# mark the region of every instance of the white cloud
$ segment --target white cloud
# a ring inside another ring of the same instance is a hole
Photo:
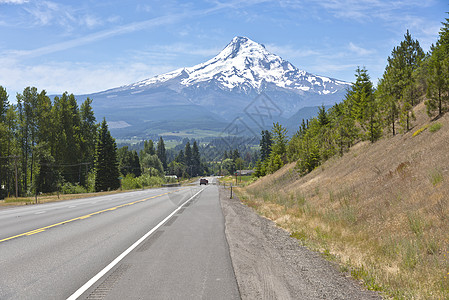
[[[0,4],[20,4],[18,5],[22,4],[27,3],[30,1],[28,0],[0,0]]]
[[[26,86],[35,86],[40,90],[45,89],[48,94],[58,94],[68,91],[69,93],[82,94],[97,92],[135,82],[163,73],[176,69],[176,67],[169,65],[149,65],[137,62],[105,64],[96,65],[90,64],[78,64],[66,62],[62,63],[54,63],[29,66],[14,64],[5,65],[3,60],[0,69],[0,81],[7,90],[10,97],[10,101],[15,101],[15,94],[22,91]]]
[[[298,49],[293,47],[289,45],[285,46],[281,46],[273,44],[265,44],[266,48],[271,52],[282,57],[283,59],[287,60],[295,58],[301,58],[320,55],[320,51],[315,50],[311,49]]]
[[[352,52],[359,56],[364,56],[371,55],[376,51],[366,49],[355,45],[354,43],[350,42],[348,46],[348,49]]]

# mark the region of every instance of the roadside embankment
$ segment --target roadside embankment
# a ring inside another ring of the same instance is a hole
[[[289,232],[304,246],[322,253],[339,264],[355,278],[362,281],[369,289],[382,291],[391,297],[402,299],[449,299],[449,184],[449,114],[445,115],[437,120],[430,121],[425,112],[425,107],[422,103],[415,108],[416,121],[411,131],[381,140],[375,143],[361,142],[353,147],[341,157],[335,157],[305,176],[299,176],[295,169],[295,164],[286,165],[276,173],[264,177],[244,188],[236,189],[241,201]]]
[[[337,270],[334,265],[327,261],[319,254],[299,245],[298,240],[294,239],[284,230],[275,226],[273,222],[260,216],[252,209],[242,204],[237,198],[229,199],[229,191],[220,186],[220,200],[225,218],[226,234],[234,269],[242,299],[358,299],[382,299],[379,295],[374,292],[365,290],[354,281]]]

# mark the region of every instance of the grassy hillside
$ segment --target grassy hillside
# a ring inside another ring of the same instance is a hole
[[[389,297],[411,299],[449,299],[449,114],[431,122],[425,113],[425,106],[421,104],[415,108],[416,119],[415,126],[410,132],[383,139],[373,144],[367,142],[359,143],[343,156],[332,159],[304,177],[299,177],[292,164],[286,166],[274,174],[265,177],[239,191],[243,201],[287,230],[303,244],[341,263],[342,270],[347,271],[354,277],[363,281],[369,289],[381,290]]]

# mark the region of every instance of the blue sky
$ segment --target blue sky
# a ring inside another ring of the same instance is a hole
[[[104,1],[90,0],[45,1],[41,0],[0,0],[0,84],[7,89],[12,102],[15,98],[15,94],[27,86],[35,86],[40,90],[45,89],[50,94],[58,94],[66,91],[76,94],[91,93],[131,83],[182,67],[188,67],[203,62],[219,53],[234,36],[245,36],[265,45],[267,49],[289,61],[297,67],[308,72],[353,82],[356,66],[365,66],[374,82],[382,76],[387,58],[394,46],[398,45],[407,29],[418,40],[425,51],[436,41],[441,24],[448,16],[449,4],[446,0],[320,0],[282,0],[274,1],[252,0],[233,1],[215,0],[191,1],[163,0],[145,1],[133,0],[129,1],[117,0]]]

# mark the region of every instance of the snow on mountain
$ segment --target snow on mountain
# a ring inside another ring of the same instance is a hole
[[[253,124],[255,133],[262,127],[266,126],[268,130],[274,121],[292,125],[292,133],[301,120],[296,120],[299,111],[306,107],[312,108],[322,105],[332,105],[342,100],[350,84],[342,81],[322,76],[318,76],[299,69],[289,62],[270,52],[264,46],[245,37],[235,37],[218,55],[203,63],[190,67],[182,68],[132,84],[89,95],[83,95],[93,99],[93,107],[99,119],[106,117],[117,134],[136,136],[143,136],[149,132],[158,133],[169,131],[192,130],[200,128],[210,130],[221,130],[238,117],[243,117],[246,125]],[[268,107],[259,107],[258,99],[263,94],[265,100],[276,106],[276,117],[267,110],[268,115],[274,117],[263,125],[257,124],[248,114],[251,109],[265,111]]]
[[[321,76],[316,76],[299,69],[294,66],[289,62],[276,55],[269,52],[264,45],[255,42],[245,37],[234,37],[230,43],[215,57],[205,62],[189,68],[183,68],[147,79],[121,88],[119,89],[139,89],[162,84],[174,80],[183,87],[189,87],[206,83],[214,82],[217,86],[224,90],[232,90],[236,89],[246,91],[249,89],[254,89],[258,92],[263,91],[267,84],[273,84],[277,87],[295,91],[310,92],[323,95],[332,94],[347,87],[349,83]]]

